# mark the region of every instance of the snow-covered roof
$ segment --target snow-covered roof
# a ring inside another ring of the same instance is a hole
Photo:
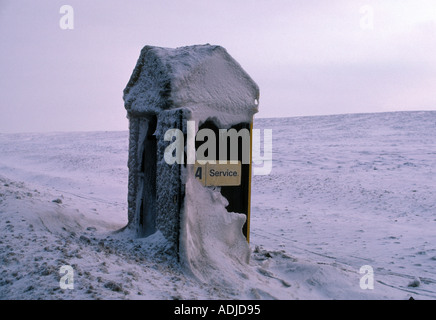
[[[250,117],[258,111],[259,87],[235,60],[231,57],[223,47],[207,44],[182,47],[174,49],[150,46],[145,46],[142,50],[132,75],[124,91],[124,100],[129,116],[140,116],[148,114],[155,114],[161,111],[176,108],[187,108],[194,112],[203,112],[233,115],[239,115],[243,114]]]

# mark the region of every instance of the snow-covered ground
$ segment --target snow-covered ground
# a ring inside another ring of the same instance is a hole
[[[255,128],[273,128],[273,170],[269,176],[253,176],[251,223],[251,258],[248,265],[242,265],[228,281],[200,282],[184,271],[177,261],[166,254],[167,244],[160,233],[145,239],[135,239],[123,233],[113,233],[127,224],[127,176],[128,132],[95,132],[0,134],[0,299],[370,299],[436,299],[436,112],[397,112],[392,113],[345,115],[272,119],[256,119]],[[61,265],[71,265],[74,271],[74,290],[59,288]],[[374,271],[374,289],[361,289],[359,268],[370,265]]]

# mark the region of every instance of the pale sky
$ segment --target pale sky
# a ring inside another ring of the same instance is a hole
[[[207,43],[221,45],[234,57],[259,85],[261,94],[258,117],[274,117],[410,110],[436,110],[436,0],[325,0],[214,0],[149,0],[0,0],[0,132],[77,131],[88,130],[128,130],[128,124],[122,98],[122,92],[130,77],[141,49],[145,45],[172,47]],[[58,10],[67,3],[74,9],[74,30],[62,30],[59,23],[63,15]]]

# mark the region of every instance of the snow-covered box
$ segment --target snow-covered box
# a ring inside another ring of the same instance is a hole
[[[175,252],[186,249],[178,247],[186,244],[186,240],[197,227],[189,225],[201,221],[196,215],[214,215],[214,204],[200,206],[194,202],[207,202],[208,196],[202,196],[199,188],[208,189],[219,197],[223,196],[222,205],[230,213],[239,213],[249,217],[251,163],[242,163],[240,185],[203,186],[195,180],[194,165],[188,163],[186,154],[180,163],[169,164],[164,159],[165,150],[171,142],[165,140],[165,133],[171,129],[177,129],[184,133],[185,151],[190,132],[195,134],[203,128],[207,128],[218,134],[220,129],[234,128],[238,130],[244,128],[250,132],[253,116],[258,110],[259,89],[257,85],[233,58],[220,46],[206,44],[183,47],[175,49],[149,46],[143,48],[132,75],[124,91],[124,100],[129,122],[130,133],[129,142],[128,228],[135,231],[139,237],[145,237],[159,231],[173,244]],[[248,237],[248,219],[244,217],[244,235]],[[238,150],[237,161],[242,159],[241,146]],[[195,149],[200,145],[198,139],[195,143]],[[217,199],[216,195],[210,198]]]

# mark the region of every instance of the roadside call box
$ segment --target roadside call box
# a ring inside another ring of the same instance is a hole
[[[227,199],[226,211],[243,214],[247,217],[242,232],[249,242],[249,231],[251,180],[251,137],[253,118],[258,109],[259,90],[257,85],[223,47],[206,44],[184,47],[174,49],[148,46],[143,48],[123,96],[129,122],[129,137],[128,224],[125,228],[132,231],[139,237],[146,237],[160,231],[168,241],[174,244],[174,252],[178,253],[181,234],[181,223],[189,208],[186,198],[186,184],[189,179],[194,179],[205,188],[212,188]]]

